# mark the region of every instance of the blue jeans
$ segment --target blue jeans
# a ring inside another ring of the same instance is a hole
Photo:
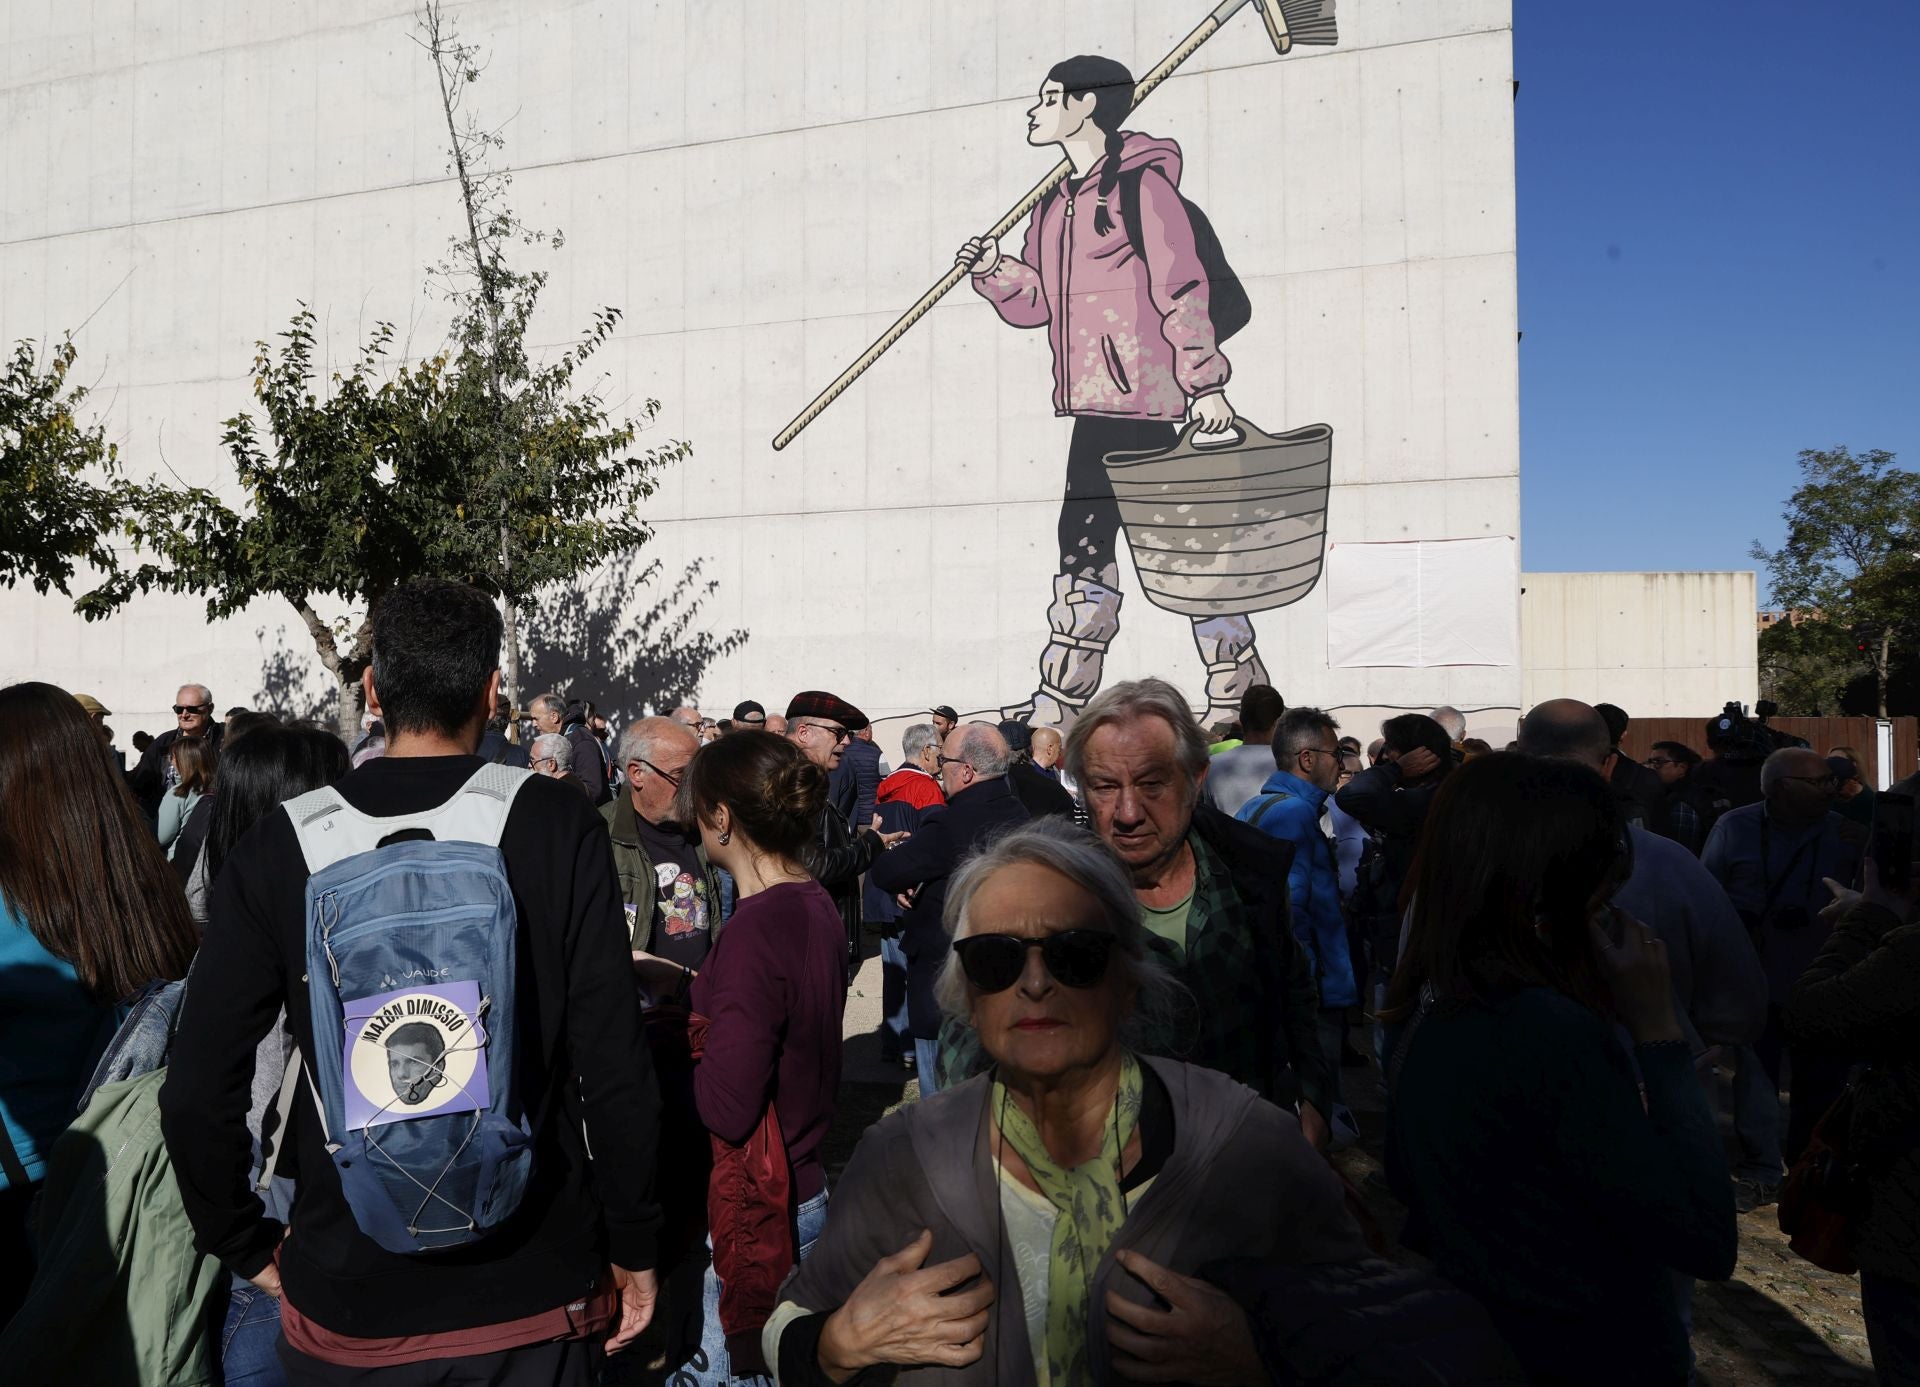
[[[895,1045],[903,1045],[907,1038],[908,1017],[907,962],[900,937],[882,938],[880,950],[883,968],[883,1027]]]
[[[281,1328],[279,1299],[236,1276],[233,1280],[220,1338],[223,1381],[230,1387],[283,1387],[287,1380],[276,1350]]]
[[[937,1072],[939,1047],[937,1039],[923,1039],[917,1038],[913,1041],[916,1058],[916,1074],[922,1099],[939,1091]]]
[[[1776,1185],[1782,1178],[1782,1113],[1777,1079],[1752,1045],[1738,1047],[1732,1085],[1734,1121],[1740,1152],[1734,1176]]]
[[[690,1382],[705,1387],[727,1387],[731,1384],[752,1384],[772,1387],[772,1377],[734,1376],[726,1344],[726,1336],[720,1321],[721,1282],[710,1261],[703,1280],[703,1307],[701,1347],[694,1360],[669,1378],[672,1383]],[[805,1261],[826,1224],[828,1195],[824,1188],[821,1193],[801,1204],[796,1211],[796,1240],[799,1260]]]

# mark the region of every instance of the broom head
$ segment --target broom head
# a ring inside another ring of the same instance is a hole
[[[1283,54],[1294,44],[1330,46],[1338,42],[1335,14],[1336,0],[1256,0],[1276,51]]]

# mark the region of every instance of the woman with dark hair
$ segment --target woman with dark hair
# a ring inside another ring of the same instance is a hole
[[[697,974],[682,970],[690,984],[695,1051],[694,1095],[700,1119],[712,1137],[714,1164],[708,1195],[712,1265],[705,1284],[701,1357],[688,1367],[699,1382],[719,1384],[765,1374],[759,1336],[784,1278],[809,1251],[825,1223],[827,1194],[821,1147],[833,1114],[841,1067],[841,1031],[845,997],[845,933],[837,906],[799,861],[817,826],[827,793],[827,775],[793,743],[767,732],[744,732],[706,744],[689,765],[681,792],[681,821],[697,824],[709,858],[737,882],[737,905]]]
[[[1734,1269],[1737,1232],[1725,1157],[1677,1017],[1664,947],[1646,927],[1609,905],[1631,870],[1631,842],[1610,789],[1594,771],[1573,763],[1495,752],[1455,770],[1437,794],[1413,868],[1410,933],[1383,1014],[1398,1033],[1389,1063],[1388,1178],[1410,1211],[1404,1241],[1483,1302],[1536,1382],[1685,1384],[1691,1371],[1688,1335],[1672,1273],[1720,1281]]]
[[[1209,311],[1211,280],[1198,251],[1192,217],[1178,190],[1183,161],[1177,142],[1119,128],[1131,107],[1135,81],[1126,67],[1110,58],[1083,54],[1053,65],[1028,113],[1028,144],[1058,147],[1073,166],[1070,177],[1034,209],[1019,256],[1006,255],[994,238],[973,238],[955,257],[971,271],[973,288],[1015,328],[1047,327],[1053,362],[1053,411],[1074,420],[1058,527],[1058,568],[1048,617],[1052,638],[1041,656],[1039,687],[1026,706],[1006,712],[1035,726],[1066,726],[1100,686],[1104,653],[1118,629],[1121,517],[1104,461],[1109,453],[1166,449],[1189,417],[1203,435],[1224,436],[1233,428],[1234,411],[1223,392],[1230,375]],[[1209,671],[1207,724],[1232,717],[1247,688],[1268,682],[1244,614],[1193,618],[1193,639]]]
[[[118,1022],[116,1005],[155,980],[183,977],[198,942],[180,887],[122,775],[99,752],[99,733],[74,697],[45,683],[20,683],[0,693],[0,890],[0,1324],[13,1313],[32,1278],[33,1262],[26,1234],[26,1210],[45,1172],[48,1151],[74,1115],[77,1099]]]
[[[212,791],[217,757],[216,745],[209,738],[183,738],[176,741],[169,754],[177,777],[177,785],[162,796],[157,818],[157,837],[168,858],[172,858],[184,824],[202,798]]]
[[[281,803],[341,779],[351,769],[345,745],[335,734],[316,728],[283,725],[266,715],[253,714],[239,735],[230,722],[220,765],[220,782],[205,843],[188,891],[203,926],[206,900],[221,869],[246,834]],[[280,1335],[279,1301],[248,1280],[234,1274],[219,1341],[226,1383],[264,1387],[285,1381],[274,1347]],[[247,1124],[258,1146],[266,1113],[278,1094],[294,1046],[283,1015],[256,1050]],[[290,1208],[290,1188],[277,1179],[266,1197],[270,1216],[284,1219]]]

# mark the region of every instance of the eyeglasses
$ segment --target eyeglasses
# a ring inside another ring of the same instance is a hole
[[[1819,776],[1782,776],[1778,779],[1818,785],[1835,786],[1840,782],[1838,776],[1830,772]]]
[[[952,944],[968,981],[983,994],[1002,993],[1020,980],[1030,948],[1039,948],[1047,971],[1061,985],[1083,990],[1099,983],[1107,969],[1116,937],[1105,931],[1070,929],[1035,938],[1008,934],[968,935]]]
[[[1650,756],[1643,763],[1647,768],[1658,769],[1667,765],[1680,764],[1677,758]]]
[[[172,705],[172,711],[177,717],[189,714],[205,714],[211,712],[212,703],[193,705]]]
[[[636,758],[637,763],[645,767],[666,781],[674,788],[679,789],[684,773],[684,767],[680,773],[669,772],[658,767],[644,758]]]
[[[807,722],[799,724],[801,727],[827,732],[835,744],[844,741],[850,740],[851,734],[848,729],[839,725],[825,722]]]
[[[937,755],[937,762],[941,767],[950,764],[962,765],[969,764],[963,758],[941,755]]]

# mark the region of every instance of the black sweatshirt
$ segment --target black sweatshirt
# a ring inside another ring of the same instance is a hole
[[[468,1329],[544,1312],[583,1297],[600,1282],[608,1261],[633,1270],[652,1267],[659,1212],[652,1200],[659,1099],[633,985],[623,908],[604,823],[574,786],[535,776],[517,793],[501,843],[518,913],[518,1039],[524,1071],[546,1076],[547,1091],[521,1093],[526,1110],[539,1120],[534,1174],[515,1216],[482,1240],[462,1248],[425,1255],[391,1254],[358,1230],[342,1193],[304,1080],[293,1110],[291,1155],[297,1158],[298,1193],[279,1264],[286,1298],[310,1319],[339,1334],[375,1338]],[[252,1147],[245,1123],[255,1048],[284,1006],[301,1053],[314,1053],[305,972],[304,888],[308,872],[287,814],[277,809],[241,839],[213,887],[208,931],[193,970],[160,1101],[163,1129],[197,1247],[249,1276],[267,1264],[281,1235],[247,1184]],[[447,801],[483,763],[477,757],[379,758],[346,776],[337,787],[354,808],[378,817],[420,812]],[[581,1128],[584,1121],[592,1144],[591,1168]]]

